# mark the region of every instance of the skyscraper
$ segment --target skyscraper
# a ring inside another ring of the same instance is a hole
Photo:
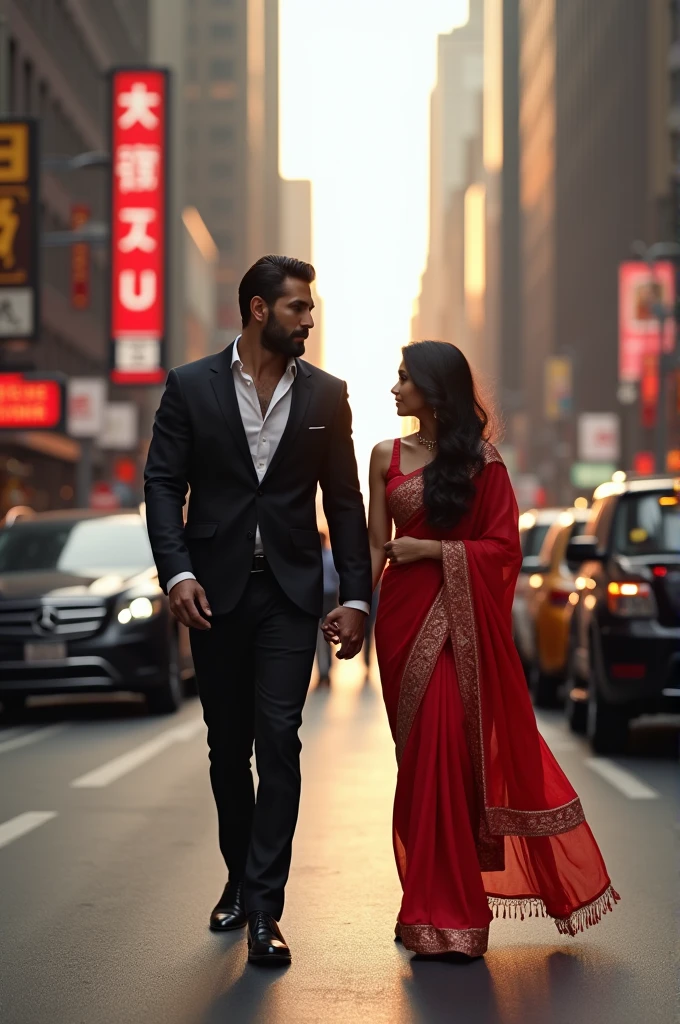
[[[312,182],[304,179],[281,179],[281,213],[280,244],[281,252],[285,255],[300,259],[313,264],[313,219]],[[316,282],[311,286],[315,305],[313,315],[315,326],[306,343],[306,359],[319,367],[323,367],[323,305]]]
[[[471,340],[466,309],[464,256],[465,246],[464,215],[466,189],[478,180],[481,169],[481,96],[483,84],[483,0],[471,0],[469,19],[466,25],[440,37],[438,41],[437,81],[431,97],[430,120],[430,192],[428,256],[413,324],[414,337],[452,341],[466,348]]]
[[[218,326],[229,336],[240,327],[237,299],[237,285],[246,268],[264,254],[279,250],[278,0],[187,0],[185,99],[186,203],[199,211],[220,252],[217,272]]]

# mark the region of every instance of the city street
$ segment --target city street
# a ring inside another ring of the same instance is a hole
[[[676,785],[676,731],[671,722],[640,728],[632,758],[593,761],[585,743],[567,733],[559,713],[539,715],[542,731],[577,788],[623,902],[596,929],[566,941],[547,920],[494,921],[487,958],[465,966],[419,962],[391,939],[400,895],[389,839],[395,760],[376,680],[364,687],[358,663],[341,667],[332,691],[311,691],[305,716],[303,799],[283,928],[294,954],[291,968],[275,972],[245,966],[245,934],[213,935],[207,928],[208,914],[223,885],[199,704],[192,699],[175,718],[147,718],[141,705],[125,701],[33,704],[19,721],[0,718],[0,966],[0,1018],[7,1024],[217,1024],[325,1022],[469,1022],[515,1024],[623,1024],[668,1024],[675,1019]]]

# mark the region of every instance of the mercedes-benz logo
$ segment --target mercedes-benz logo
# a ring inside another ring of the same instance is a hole
[[[44,606],[37,611],[32,623],[32,627],[35,633],[39,635],[49,635],[55,632],[57,625],[57,614],[55,609],[49,606]]]

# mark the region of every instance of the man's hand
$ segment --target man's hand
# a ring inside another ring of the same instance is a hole
[[[185,579],[175,584],[170,591],[169,598],[170,610],[174,617],[185,626],[203,630],[211,629],[211,625],[208,619],[212,613],[204,589],[195,579]]]
[[[327,642],[341,645],[337,655],[338,659],[347,660],[355,657],[361,650],[364,643],[366,615],[358,609],[343,607],[337,607],[327,615],[322,627],[322,631]]]

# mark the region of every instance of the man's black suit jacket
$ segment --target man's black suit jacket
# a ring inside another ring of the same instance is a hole
[[[223,352],[171,370],[156,417],[145,472],[146,522],[162,588],[175,574],[192,571],[205,590],[214,616],[232,611],[246,588],[252,563],[257,523],[269,564],[282,589],[302,610],[321,616],[323,591],[321,547],[316,520],[316,491],[320,481],[335,563],[340,577],[340,600],[371,601],[371,567],[364,507],[359,485],[351,429],[351,416],[345,382],[299,359],[292,391],[290,415],[282,438],[261,483],[257,477],[238,406],[231,364],[233,344]],[[189,489],[186,527],[181,513]]]

